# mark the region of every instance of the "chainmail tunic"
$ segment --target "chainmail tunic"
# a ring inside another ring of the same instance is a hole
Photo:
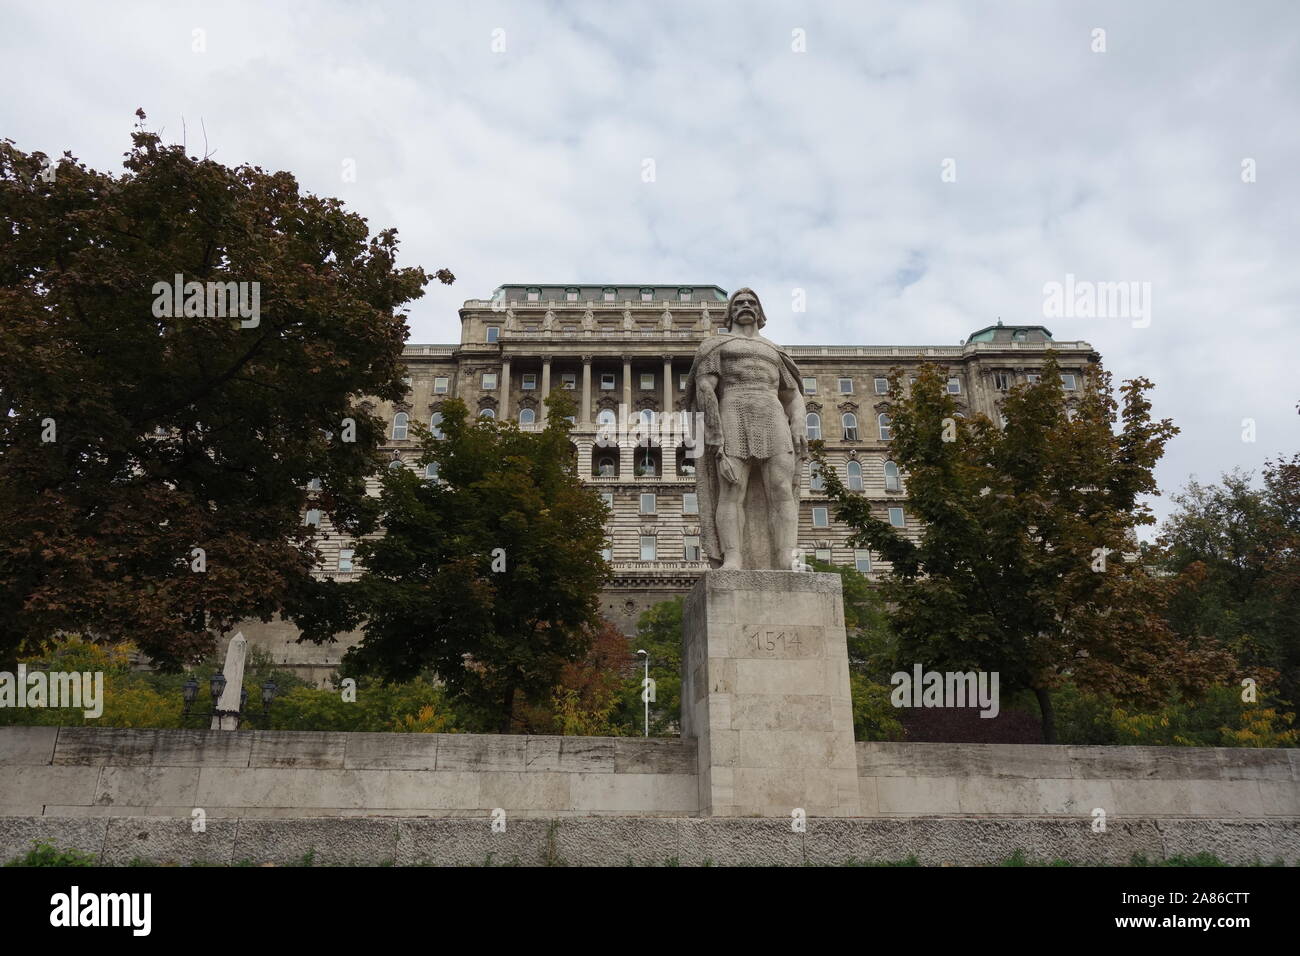
[[[794,450],[790,424],[777,391],[797,390],[798,386],[773,347],[763,342],[737,336],[707,355],[698,370],[698,374],[715,374],[720,378],[719,401],[720,422],[726,456],[744,459],[765,459]]]

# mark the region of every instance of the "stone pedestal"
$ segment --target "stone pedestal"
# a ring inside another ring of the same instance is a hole
[[[682,736],[697,738],[700,814],[707,816],[788,816],[798,808],[810,816],[852,816],[860,813],[841,585],[838,574],[770,570],[706,571],[685,602],[683,624]]]

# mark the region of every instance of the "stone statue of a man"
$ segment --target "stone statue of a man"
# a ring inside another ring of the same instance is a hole
[[[788,354],[759,333],[766,321],[759,299],[751,289],[736,290],[727,304],[726,324],[731,334],[708,337],[698,349],[686,385],[688,411],[703,413],[704,446],[697,462],[696,477],[701,527],[701,548],[713,567],[791,570],[797,557],[799,462],[808,457],[805,404],[799,370]]]

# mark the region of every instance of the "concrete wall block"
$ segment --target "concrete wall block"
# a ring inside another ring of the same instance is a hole
[[[476,819],[414,819],[397,821],[396,866],[537,866],[546,863],[548,850],[554,852],[553,832],[559,826],[552,820],[523,818],[507,814],[505,831],[492,832],[490,819],[486,815]]]
[[[99,859],[103,852],[107,827],[107,820],[49,816],[17,817],[0,817],[0,865],[25,855],[38,844],[49,844],[59,850],[74,850],[84,853],[92,853]]]
[[[1212,748],[1155,747],[1068,746],[1069,758],[1076,777],[1091,778],[1198,780],[1218,780],[1221,775],[1220,762]]]
[[[439,750],[446,735],[440,734],[404,733],[359,733],[342,735],[345,739],[342,767],[347,769],[364,770],[436,770]]]
[[[1290,755],[1293,751],[1257,748],[1214,748],[1220,768],[1220,779],[1229,780],[1293,781]]]
[[[238,821],[215,819],[206,821],[204,831],[195,833],[190,819],[175,819],[159,816],[133,816],[108,819],[102,864],[112,866],[130,866],[137,860],[156,865],[192,865],[197,863],[213,865],[228,865],[232,863],[238,825]]]
[[[571,785],[573,774],[554,772],[487,771],[478,774],[478,807],[482,808],[486,817],[489,810],[501,808],[509,812],[515,810],[535,810],[561,813],[569,811],[572,805]]]
[[[1300,820],[1270,821],[1177,819],[1159,822],[1165,858],[1191,856],[1208,851],[1231,865],[1249,865],[1259,862],[1269,864],[1281,859],[1288,866],[1300,866]]]
[[[101,769],[93,803],[98,806],[150,806],[154,805],[175,806],[188,804],[192,807],[201,805],[196,803],[200,774],[215,772],[195,767],[129,767],[108,766]]]
[[[437,770],[467,770],[522,771],[526,770],[526,736],[520,735],[514,736],[467,734],[439,734],[437,764]]]
[[[557,770],[568,772],[597,773],[614,773],[616,766],[616,738],[566,736],[561,738],[559,760]]]
[[[390,819],[279,819],[271,820],[243,819],[239,821],[232,857],[235,863],[246,861],[254,864],[301,865],[328,865],[381,865],[396,860],[398,822]]]
[[[264,736],[266,732],[195,730],[156,730],[145,732],[155,734],[151,765],[163,767],[248,767],[255,740]]]
[[[913,816],[945,814],[949,815],[961,812],[959,800],[957,779],[944,777],[891,777],[876,777],[879,812],[884,815],[901,816]]]
[[[675,819],[589,818],[574,817],[559,821],[553,832],[553,851],[557,862],[586,866],[663,866],[680,862],[680,821]]]
[[[52,763],[59,728],[42,726],[15,727],[0,727],[0,766],[23,765],[48,765]]]
[[[0,805],[29,806],[56,804],[89,805],[93,803],[101,768],[92,766],[17,766],[6,768],[0,775]]]
[[[773,819],[683,819],[679,821],[678,849],[680,865],[746,866],[802,865],[804,861],[804,834],[791,831],[791,817]]]
[[[683,738],[614,738],[614,769],[616,773],[644,773],[687,774],[694,776],[696,772],[697,745],[694,740]]]
[[[158,731],[126,728],[86,727],[60,727],[52,761],[55,765],[90,765],[147,766],[151,764]]]
[[[345,766],[345,750],[350,738],[358,735],[333,732],[264,731],[254,735],[248,766],[255,767],[341,769]]]

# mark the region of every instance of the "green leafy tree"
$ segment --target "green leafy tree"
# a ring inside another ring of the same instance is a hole
[[[1226,644],[1241,660],[1245,673],[1263,684],[1275,684],[1281,701],[1292,707],[1300,698],[1300,456],[1267,463],[1261,487],[1254,485],[1251,474],[1235,471],[1224,475],[1219,484],[1203,485],[1193,480],[1173,499],[1179,506],[1163,525],[1155,558],[1164,569],[1178,576],[1169,614],[1171,625],[1182,635],[1208,635]]]
[[[431,480],[406,469],[385,471],[380,499],[384,535],[357,548],[364,572],[359,581],[336,592],[344,612],[330,617],[331,627],[361,625],[363,637],[344,659],[356,671],[399,680],[429,669],[442,680],[462,712],[502,732],[512,731],[517,703],[549,704],[567,664],[585,658],[598,625],[598,595],[610,572],[601,555],[607,511],[596,493],[578,480],[566,417],[574,410],[567,394],[550,395],[546,428],[523,433],[514,422],[470,417],[463,402],[453,399],[443,405],[442,439],[421,428],[422,464],[436,463],[439,477]],[[311,639],[329,638],[328,629],[307,633]]]
[[[1055,742],[1051,692],[1069,675],[1082,686],[1129,700],[1161,700],[1171,687],[1192,692],[1228,677],[1232,658],[1217,647],[1180,640],[1160,616],[1168,590],[1122,553],[1135,550],[1135,527],[1154,521],[1142,496],[1158,493],[1152,470],[1176,427],[1150,418],[1149,382],[1140,378],[1120,386],[1122,402],[1115,401],[1107,372],[1090,368],[1078,399],[1066,401],[1055,356],[1049,352],[1039,383],[1014,387],[1003,402],[1004,429],[980,415],[962,417],[945,387],[946,370],[926,364],[906,392],[900,368],[891,372],[892,457],[906,473],[906,511],[921,523],[914,535],[904,533],[873,515],[868,499],[847,489],[817,451],[837,518],[854,530],[851,546],[872,548],[893,566],[881,585],[900,659],[942,669],[999,671],[1002,693],[1031,689],[1039,703],[1045,741]]]
[[[650,676],[655,682],[655,700],[650,703],[650,736],[679,737],[681,730],[681,682],[683,598],[677,597],[654,605],[641,614],[637,622],[637,634],[632,651],[646,649],[650,659]],[[643,659],[638,656],[634,667],[623,683],[620,707],[616,718],[627,735],[643,735],[645,731],[645,703],[642,698],[644,671]]]
[[[401,351],[407,332],[399,307],[420,296],[430,278],[421,268],[396,268],[397,232],[370,234],[365,220],[335,200],[301,193],[293,175],[196,158],[144,128],[144,113],[119,176],[92,170],[70,155],[53,161],[0,140],[0,407],[0,661],[62,630],[81,631],[99,638],[132,640],[159,665],[173,668],[198,660],[239,620],[313,607],[315,553],[302,529],[303,488],[313,477],[322,480],[322,504],[341,528],[360,534],[374,505],[363,493],[383,424],[357,404],[361,394],[395,401],[403,395]],[[168,293],[177,275],[196,286],[175,302]]]

